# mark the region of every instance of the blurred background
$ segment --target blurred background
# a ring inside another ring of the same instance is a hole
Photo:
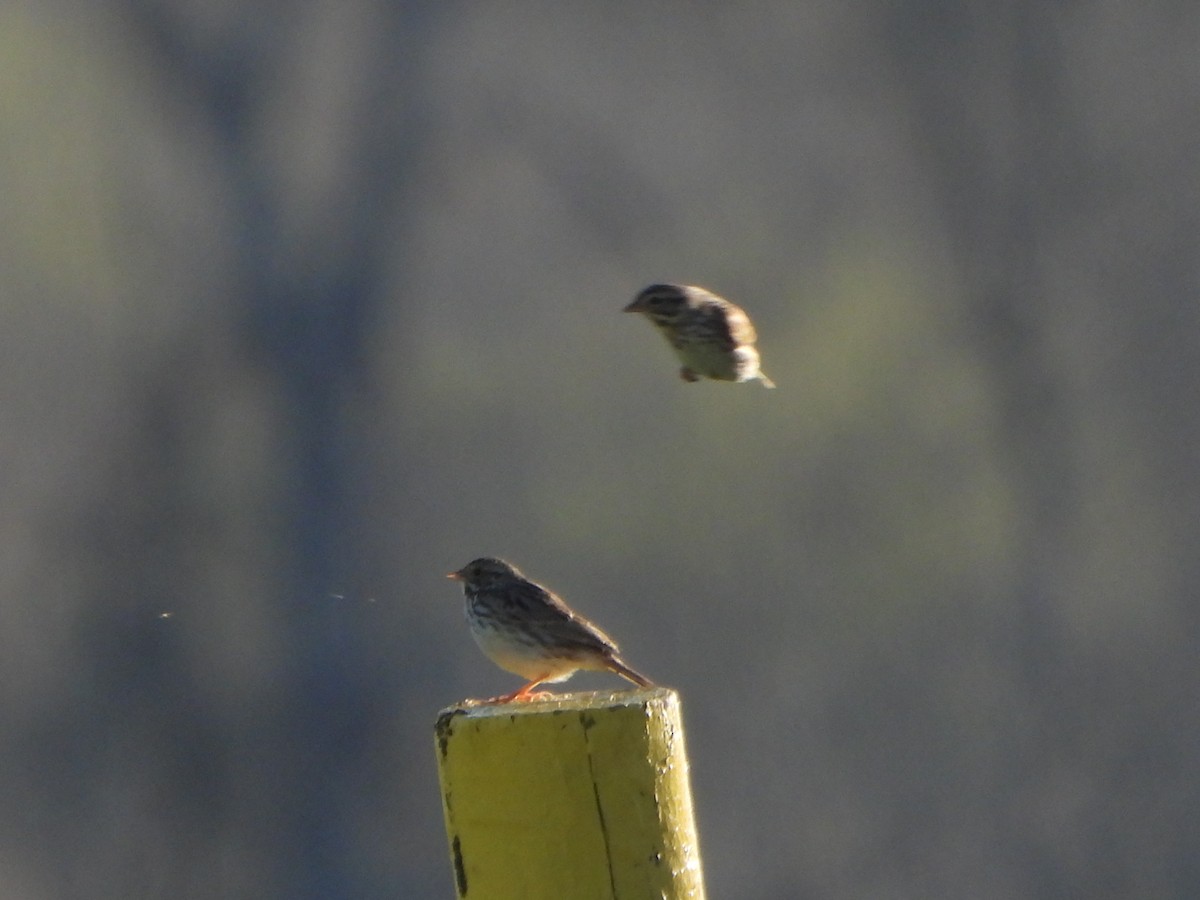
[[[1199,461],[1200,415],[1200,12],[1190,0],[1090,4],[874,2],[476,4],[326,0],[245,4],[207,0],[6,1],[0,8],[0,484],[0,896],[20,899],[452,897],[431,730],[440,707],[519,686],[475,650],[447,572],[482,554],[505,555],[617,636],[631,664],[682,692],[709,895],[742,898],[1188,898],[1200,895]],[[765,369],[780,387],[682,382],[664,340],[621,307],[647,282],[700,283],[746,307],[758,324]],[[578,676],[572,688],[621,687],[613,677]]]

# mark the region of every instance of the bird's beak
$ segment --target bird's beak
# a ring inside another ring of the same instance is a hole
[[[453,580],[460,581],[464,578],[459,571],[455,571],[453,572],[447,573],[445,577]]]
[[[635,299],[623,308],[623,312],[630,312],[635,313],[643,311],[644,308],[639,301],[639,299]]]

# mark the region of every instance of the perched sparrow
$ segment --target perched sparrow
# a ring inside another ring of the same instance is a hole
[[[741,382],[757,379],[770,389],[776,386],[759,368],[760,358],[755,346],[756,332],[746,313],[738,306],[700,287],[671,284],[653,284],[642,290],[623,311],[645,314],[667,339],[683,364],[680,374],[685,381],[694,382],[703,377],[717,380]]]
[[[573,611],[555,594],[524,577],[517,568],[499,558],[478,558],[446,577],[462,582],[466,599],[466,615],[473,637],[486,656],[502,668],[529,680],[516,691],[487,701],[497,703],[531,699],[539,695],[532,692],[540,683],[564,681],[578,670],[611,671],[642,687],[654,686],[651,681],[626,665],[618,655],[618,646],[593,624]]]

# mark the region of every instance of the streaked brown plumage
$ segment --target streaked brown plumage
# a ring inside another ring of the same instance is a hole
[[[740,307],[700,287],[664,283],[647,286],[623,311],[644,314],[666,338],[683,364],[679,374],[685,381],[694,382],[703,377],[718,380],[740,382],[759,379],[768,389],[776,386],[761,370],[759,353],[754,346],[757,336],[749,317]]]
[[[554,593],[524,577],[516,567],[501,559],[483,557],[446,576],[462,583],[466,600],[466,615],[473,636],[482,651],[499,666],[528,680],[521,688],[487,702],[506,702],[535,698],[534,689],[542,683],[564,681],[578,670],[611,671],[642,687],[654,686],[651,681],[625,664],[618,654],[618,647],[604,632],[572,610]]]

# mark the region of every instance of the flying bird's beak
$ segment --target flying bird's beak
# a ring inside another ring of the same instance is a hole
[[[623,312],[632,312],[634,313],[641,312],[644,308],[638,299],[636,298],[623,308]]]
[[[445,577],[453,580],[460,581],[464,578],[461,573],[457,571],[447,573]]]

